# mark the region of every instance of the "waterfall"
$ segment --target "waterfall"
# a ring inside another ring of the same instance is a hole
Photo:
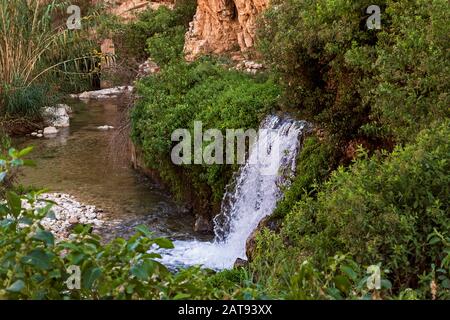
[[[296,121],[291,118],[272,115],[266,118],[261,124],[257,139],[250,148],[249,155],[245,165],[237,173],[232,184],[228,186],[223,200],[220,214],[214,220],[215,239],[211,242],[191,241],[174,241],[175,249],[164,252],[162,262],[168,265],[202,265],[207,268],[218,269],[231,268],[237,258],[246,259],[245,247],[247,239],[263,218],[271,214],[282,196],[282,188],[290,182],[289,178],[295,171],[296,159],[300,146],[300,138],[309,128],[309,123],[302,121]]]

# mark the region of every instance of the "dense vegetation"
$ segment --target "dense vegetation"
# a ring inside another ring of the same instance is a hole
[[[98,64],[101,57],[96,50],[97,46],[93,39],[89,37],[89,28],[92,23],[90,18],[92,10],[88,9],[86,0],[75,1],[74,3],[83,7],[85,13],[81,30],[68,30],[66,26],[68,1],[50,1],[44,5],[42,1],[16,0],[18,1],[0,1],[0,127],[10,132],[16,127],[24,126],[27,120],[34,122],[39,120],[41,107],[50,106],[57,101],[59,93],[86,89],[92,87],[92,77],[98,70]],[[23,122],[18,122],[18,118],[24,118]]]
[[[31,163],[21,160],[30,150],[6,152],[0,160],[3,202],[0,206],[0,298],[148,298],[157,299],[208,298],[375,299],[450,299],[450,227],[449,194],[450,124],[448,117],[450,74],[449,27],[450,3],[446,0],[377,1],[382,9],[382,30],[367,30],[365,9],[373,1],[321,0],[275,0],[261,18],[258,30],[258,48],[270,71],[254,76],[234,71],[225,59],[205,57],[188,64],[182,58],[183,35],[194,11],[193,1],[179,1],[174,11],[163,8],[144,12],[137,21],[126,25],[118,24],[116,37],[127,35],[118,46],[118,54],[144,59],[149,56],[161,66],[160,72],[137,82],[138,101],[131,112],[132,138],[142,154],[147,167],[154,169],[180,198],[189,190],[199,203],[212,205],[206,209],[212,215],[236,166],[204,165],[175,166],[170,162],[171,134],[175,129],[186,128],[192,132],[194,121],[202,121],[205,129],[255,128],[264,115],[280,108],[315,123],[316,129],[305,141],[297,165],[297,174],[271,218],[278,226],[275,231],[265,227],[257,234],[255,251],[247,268],[216,273],[196,268],[170,272],[157,261],[158,253],[147,253],[149,246],[171,249],[169,240],[155,238],[143,227],[138,227],[136,235],[127,240],[118,238],[105,246],[83,226],[75,227],[73,241],[58,241],[40,225],[40,220],[51,212],[51,204],[41,209],[34,208],[39,192],[19,195],[11,191],[14,168]],[[81,290],[69,291],[66,286],[67,268],[73,264],[81,266],[84,281]],[[381,268],[381,287],[368,286],[369,271]],[[11,92],[6,99],[16,99]]]
[[[196,195],[197,200],[204,204],[210,203],[217,208],[222,198],[224,190],[237,166],[209,165],[188,165],[181,167],[173,165],[170,158],[174,144],[171,140],[172,131],[185,128],[190,130],[193,137],[194,121],[202,121],[204,130],[215,128],[222,130],[225,135],[225,129],[240,129],[257,128],[262,118],[274,107],[281,92],[278,87],[270,77],[264,76],[255,77],[232,70],[227,70],[225,61],[206,57],[192,63],[185,62],[182,55],[185,28],[186,16],[193,13],[184,9],[172,11],[160,8],[156,11],[141,15],[140,20],[128,28],[138,28],[139,34],[152,35],[146,40],[148,53],[162,68],[161,72],[141,80],[137,86],[137,92],[141,97],[132,111],[132,137],[137,146],[142,150],[146,166],[155,169],[176,195],[181,197],[189,191]],[[210,214],[214,211],[210,207],[205,210]],[[166,31],[157,32],[159,27]],[[185,15],[178,13],[183,11]]]
[[[273,219],[284,217],[279,234],[265,229],[259,236],[257,252],[250,268],[258,275],[258,279],[270,292],[285,293],[294,298],[322,298],[329,294],[322,286],[333,284],[332,296],[336,298],[352,298],[358,291],[355,274],[348,272],[349,263],[333,264],[336,278],[328,278],[330,257],[344,257],[364,266],[379,264],[389,272],[385,276],[393,286],[381,297],[410,298],[449,298],[449,275],[449,175],[448,117],[449,95],[449,27],[447,23],[450,12],[448,1],[382,1],[382,30],[366,30],[365,9],[371,1],[318,1],[288,0],[278,1],[262,17],[260,29],[260,49],[284,86],[284,107],[317,123],[326,132],[308,139],[298,162],[297,177],[276,210]],[[340,164],[346,164],[345,154],[354,141],[364,144],[367,150],[360,149],[358,158],[349,166],[333,171]],[[305,263],[318,272],[316,286],[299,282],[298,277],[303,276]]]

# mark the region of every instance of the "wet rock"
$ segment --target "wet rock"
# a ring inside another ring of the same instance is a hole
[[[240,258],[237,258],[234,264],[234,268],[236,269],[241,268],[246,268],[248,265],[248,261]]]
[[[77,224],[81,223],[82,224],[92,225],[95,231],[104,224],[103,216],[98,212],[100,211],[93,206],[82,204],[75,200],[75,198],[66,194],[54,193],[56,194],[45,194],[40,197],[44,201],[39,201],[36,206],[36,209],[41,208],[47,205],[46,199],[47,200],[57,203],[51,208],[54,214],[47,217],[42,220],[42,225],[48,230],[54,233],[57,239],[67,239],[72,232],[73,227]],[[24,202],[24,208],[29,208],[28,204]]]
[[[73,98],[77,98],[83,100],[98,99],[96,100],[105,99],[109,99],[116,98],[125,94],[130,93],[135,89],[131,86],[118,86],[120,87],[115,87],[101,90],[91,91],[84,92],[80,94],[75,94],[69,95]]]
[[[266,217],[259,223],[257,227],[250,235],[247,239],[246,244],[246,254],[248,261],[252,261],[254,257],[254,255],[256,248],[257,243],[256,242],[256,238],[262,229],[266,228],[270,230],[275,232],[279,231],[279,229],[281,225],[281,221],[277,220],[274,220],[269,217]]]
[[[209,233],[211,232],[213,228],[212,224],[210,220],[202,216],[198,216],[195,222],[194,229],[195,232],[202,233]]]
[[[43,134],[37,134],[36,137],[41,138],[43,137]]]

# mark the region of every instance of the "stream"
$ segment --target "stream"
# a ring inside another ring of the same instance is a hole
[[[76,204],[76,209],[92,205],[101,210],[102,225],[95,229],[105,241],[132,235],[136,226],[144,224],[157,236],[167,237],[174,240],[175,249],[162,252],[162,262],[170,266],[186,266],[199,264],[212,269],[232,268],[237,258],[246,259],[246,241],[260,221],[272,213],[283,194],[282,190],[289,183],[289,179],[295,170],[297,154],[301,151],[300,138],[309,130],[310,125],[303,121],[297,121],[285,115],[268,115],[261,124],[258,138],[250,148],[248,161],[241,168],[225,193],[221,211],[214,220],[215,237],[199,236],[193,232],[194,217],[173,200],[170,194],[155,183],[133,170],[128,159],[123,159],[123,155],[128,153],[126,132],[123,139],[116,135],[122,116],[121,102],[117,100],[104,100],[87,102],[77,101],[68,102],[73,111],[70,127],[61,129],[55,138],[35,138],[31,136],[20,138],[16,142],[21,148],[31,145],[35,147],[31,157],[37,164],[37,168],[25,168],[19,182],[23,185],[49,189],[49,193],[60,193],[69,195],[85,205]],[[103,126],[113,126],[114,130],[99,130]],[[55,219],[67,223],[67,216]]]
[[[105,223],[98,232],[107,240],[118,236],[125,237],[131,235],[137,225],[144,224],[158,236],[165,236],[174,239],[187,240],[200,239],[193,231],[194,217],[174,202],[170,194],[155,183],[133,170],[128,161],[122,159],[115,148],[111,148],[114,130],[102,131],[97,127],[106,125],[119,127],[121,115],[121,102],[117,100],[105,100],[84,102],[76,100],[67,102],[73,109],[70,128],[61,128],[56,138],[45,138],[23,137],[14,141],[17,147],[35,146],[30,158],[36,162],[37,168],[25,168],[19,180],[22,185],[48,189],[52,193],[57,192],[71,195],[83,204],[92,205],[103,210]],[[119,148],[123,157],[124,150]]]

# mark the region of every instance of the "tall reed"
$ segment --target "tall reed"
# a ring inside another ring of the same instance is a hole
[[[24,90],[42,80],[43,77],[53,72],[66,72],[70,75],[91,73],[94,69],[99,58],[95,52],[79,52],[87,49],[82,43],[89,41],[85,31],[67,30],[64,19],[60,19],[60,24],[55,23],[57,16],[63,14],[69,5],[68,1],[56,0],[0,0],[0,108],[4,109],[5,99],[16,90]],[[77,50],[81,42],[83,50]]]

